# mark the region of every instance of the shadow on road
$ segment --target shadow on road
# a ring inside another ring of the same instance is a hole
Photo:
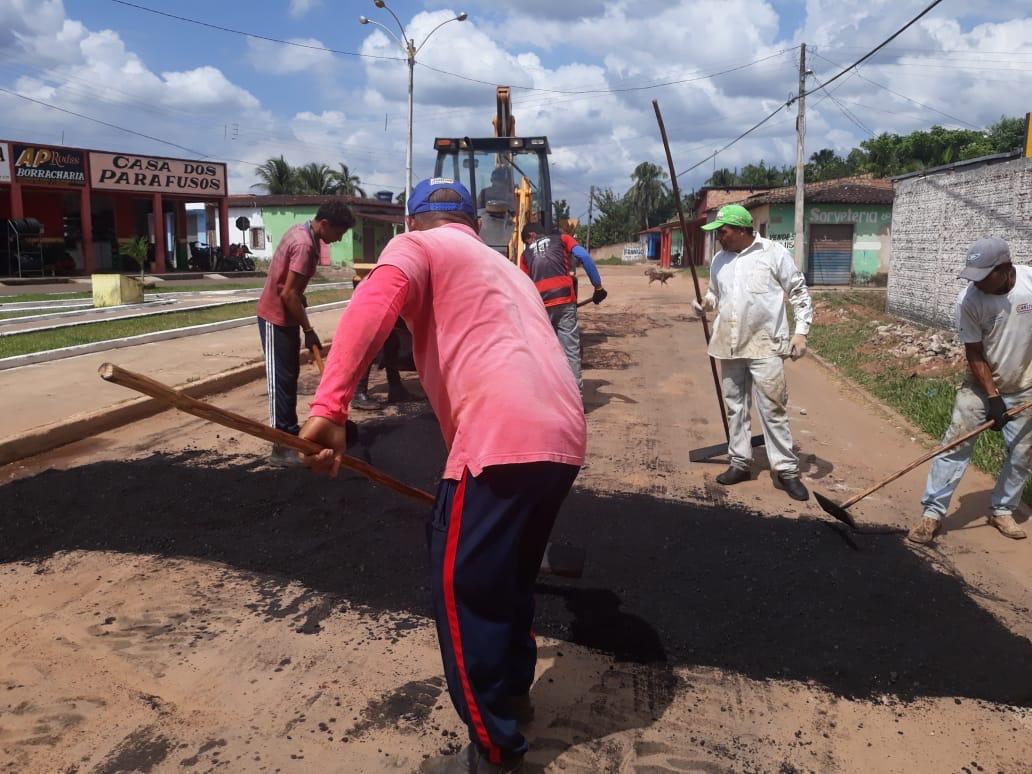
[[[589,565],[581,582],[548,580],[539,586],[537,632],[612,655],[617,663],[611,674],[584,676],[557,663],[547,674],[556,681],[585,680],[572,695],[589,697],[561,717],[547,719],[532,735],[550,759],[578,740],[651,724],[673,700],[676,667],[712,666],[759,680],[776,678],[818,684],[840,696],[865,699],[888,693],[905,699],[951,695],[1032,707],[1032,642],[1013,633],[976,602],[963,580],[935,569],[895,537],[868,538],[863,552],[850,551],[820,522],[762,515],[717,504],[670,501],[642,494],[606,495],[575,489],[558,520],[555,538],[586,547]],[[50,471],[0,487],[0,562],[32,562],[66,550],[103,550],[211,560],[253,577],[260,598],[255,613],[289,621],[300,631],[318,636],[319,623],[345,602],[371,610],[429,616],[422,507],[349,474],[331,482],[304,471],[267,470],[255,457],[185,452]],[[375,463],[412,484],[432,491],[445,456],[439,430],[430,413],[413,406],[414,415],[363,421]],[[301,599],[286,587],[296,580],[312,592]],[[533,690],[549,692],[546,679]]]

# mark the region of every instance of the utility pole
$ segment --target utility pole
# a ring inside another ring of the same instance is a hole
[[[589,199],[588,218],[586,238],[587,245],[586,249],[590,252],[591,246],[591,226],[593,211],[593,206],[594,186],[592,185],[589,190]]]
[[[804,260],[804,251],[805,167],[805,99],[807,70],[806,65],[806,45],[804,42],[800,48],[799,89],[797,102],[798,108],[796,125],[797,131],[797,149],[794,218],[794,259],[798,268],[802,269]]]

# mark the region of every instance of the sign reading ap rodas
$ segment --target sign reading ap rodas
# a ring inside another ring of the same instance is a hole
[[[90,152],[90,172],[91,184],[94,189],[175,194],[196,194],[207,197],[226,197],[226,164],[206,161],[191,161],[158,157]]]

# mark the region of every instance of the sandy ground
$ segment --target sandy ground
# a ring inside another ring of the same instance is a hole
[[[721,441],[720,420],[685,278],[650,287],[636,268],[604,268],[610,300],[583,313],[590,458],[557,524],[557,537],[588,549],[588,568],[579,582],[542,577],[538,594],[541,656],[532,696],[538,712],[529,729],[531,770],[591,772],[1032,772],[1032,541],[1008,542],[983,524],[989,478],[969,472],[945,534],[932,549],[913,549],[896,536],[862,537],[860,552],[849,549],[814,503],[798,504],[772,488],[767,472],[729,492],[712,482],[721,465],[688,463],[689,449]],[[262,443],[168,412],[0,472],[0,772],[228,771],[333,772],[413,771],[423,757],[462,744],[464,735],[445,693],[428,604],[422,508],[348,474],[333,482],[264,466]],[[919,455],[926,441],[891,414],[867,402],[811,360],[789,365],[794,427],[809,485],[841,500]],[[358,415],[370,460],[414,485],[432,490],[445,455],[436,425],[423,403]],[[902,525],[915,516],[923,469],[853,508],[861,522]],[[256,383],[216,398],[219,404],[261,418],[265,386]],[[317,376],[307,371],[302,388],[310,394]]]

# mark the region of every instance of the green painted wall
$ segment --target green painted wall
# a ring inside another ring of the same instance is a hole
[[[262,207],[262,217],[268,238],[272,241],[273,249],[278,245],[281,238],[291,226],[311,220],[316,214],[317,206],[280,207]],[[332,245],[330,252],[331,263],[335,265],[353,264],[354,246],[353,242],[355,231],[361,229],[361,218],[355,228],[346,233],[341,241]]]
[[[853,273],[860,274],[888,273],[891,246],[890,230],[892,215],[892,205],[866,205],[814,204],[806,206],[805,213],[807,244],[803,246],[808,250],[809,227],[814,224],[854,224]],[[791,252],[794,248],[794,204],[776,204],[770,206],[767,236],[785,245]]]

